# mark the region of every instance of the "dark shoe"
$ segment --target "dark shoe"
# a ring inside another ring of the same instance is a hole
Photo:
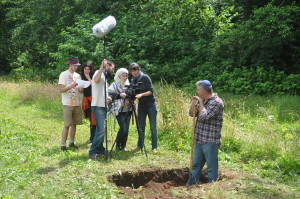
[[[69,146],[70,147],[76,149],[78,149],[78,145],[77,147],[74,143],[70,143]]]
[[[192,186],[191,181],[189,178],[185,186],[188,188],[190,188]]]
[[[67,147],[65,146],[61,146],[61,150],[64,151],[68,150],[67,149]]]
[[[186,184],[186,188],[189,188],[197,183],[194,182],[190,179],[189,178]]]

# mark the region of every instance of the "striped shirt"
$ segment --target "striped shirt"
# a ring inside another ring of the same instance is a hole
[[[204,108],[202,112],[200,114],[198,110],[197,120],[195,128],[195,141],[201,144],[203,144],[211,142],[218,144],[220,147],[221,143],[221,132],[223,121],[223,116],[224,106],[223,102],[221,98],[219,98],[217,94],[213,94],[209,99],[204,102]]]

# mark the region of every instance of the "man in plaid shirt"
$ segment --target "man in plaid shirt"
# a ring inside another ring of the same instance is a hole
[[[189,112],[190,116],[196,116],[197,118],[194,135],[195,142],[194,151],[192,174],[192,178],[188,181],[187,185],[197,184],[200,181],[201,173],[203,167],[205,163],[207,163],[208,183],[214,182],[218,180],[218,150],[221,144],[221,132],[223,120],[223,116],[224,106],[222,99],[218,97],[217,93],[213,93],[212,85],[210,81],[207,80],[197,81],[196,86],[198,96],[194,96],[192,100],[192,104]]]

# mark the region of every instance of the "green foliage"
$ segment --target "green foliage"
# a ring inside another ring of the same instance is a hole
[[[240,155],[243,162],[247,163],[250,161],[257,160],[255,161],[266,160],[272,160],[278,157],[278,148],[274,146],[269,144],[270,143],[264,143],[267,145],[259,145],[256,143],[252,143],[254,144],[248,144],[248,146],[244,148]]]
[[[56,1],[30,0],[19,0],[17,1],[0,1],[1,30],[0,63],[4,68],[1,73],[13,72],[13,76],[22,76],[33,78],[33,70],[43,80],[54,80],[62,70],[66,69],[67,57],[76,56],[83,62],[92,61],[97,64],[101,62],[103,51],[102,39],[97,38],[92,35],[91,28],[102,19],[112,14],[117,20],[117,25],[107,36],[107,58],[112,60],[116,63],[116,67],[126,67],[132,62],[139,62],[155,82],[163,78],[169,83],[174,83],[183,88],[191,86],[197,79],[210,79],[219,91],[252,94],[271,94],[278,93],[299,94],[300,48],[299,28],[300,10],[299,2],[291,0],[287,1],[274,0],[270,1],[247,1],[225,0],[220,1],[208,0],[203,1],[185,0],[157,0],[151,1],[131,0],[127,1],[67,0]],[[16,75],[16,71],[30,73],[25,75]]]
[[[242,143],[241,141],[236,139],[232,137],[227,136],[222,139],[222,144],[220,150],[226,152],[224,153],[228,153],[232,152],[236,153],[240,152],[241,146],[242,148]]]
[[[98,23],[97,20],[100,17],[96,15],[92,17],[89,15],[80,16],[76,17],[75,27],[67,27],[61,34],[62,42],[58,44],[58,51],[50,54],[52,59],[55,60],[50,64],[53,69],[48,70],[49,74],[48,75],[50,79],[57,79],[61,71],[66,70],[67,66],[68,57],[74,56],[79,57],[80,62],[83,63],[88,61],[92,61],[96,64],[100,64],[101,62],[103,52],[102,39],[97,38],[93,36],[91,31],[94,24]]]
[[[282,172],[282,173],[287,175],[290,176],[296,175],[300,175],[300,162],[299,158],[295,157],[296,156],[292,154],[288,154],[282,157],[278,157],[276,160],[276,164],[277,162],[278,167]]]
[[[192,118],[187,116],[187,111],[189,107],[186,102],[189,100],[187,95],[183,92],[177,89],[172,85],[165,84],[161,83],[162,84],[155,86],[159,88],[155,90],[155,92],[158,100],[159,116],[158,122],[160,127],[161,125],[159,140],[167,147],[173,150],[180,151],[186,151],[190,149],[190,145],[186,144],[191,142],[191,135],[193,126],[192,125]]]
[[[286,92],[284,93],[299,94],[299,70],[299,59],[294,56],[294,54],[299,54],[299,20],[300,6],[293,6],[277,7],[270,4],[255,11],[251,19],[245,21],[234,29],[224,33],[213,41],[211,51],[206,63],[198,67],[202,72],[197,79],[203,78],[212,80],[218,88],[222,88],[224,91],[229,90],[236,93],[260,94]]]

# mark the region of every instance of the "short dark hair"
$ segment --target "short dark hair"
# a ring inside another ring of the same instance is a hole
[[[129,67],[130,72],[132,70],[141,70],[141,68],[139,64],[134,62],[135,63],[131,63]]]
[[[112,65],[116,65],[111,61],[107,61],[107,66],[108,64],[111,68]]]

